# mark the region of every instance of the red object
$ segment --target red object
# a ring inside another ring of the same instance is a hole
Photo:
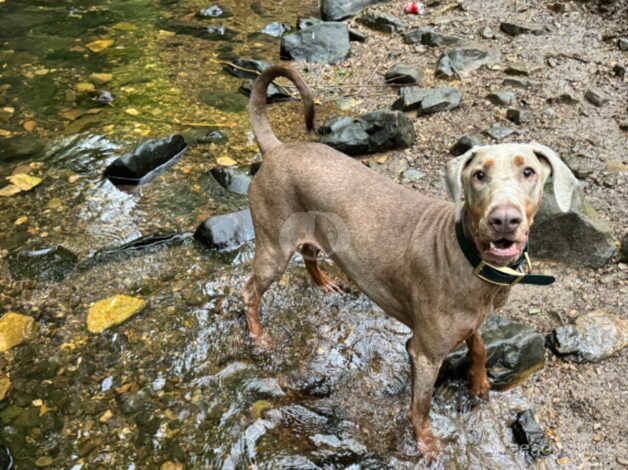
[[[404,12],[407,14],[423,14],[423,9],[424,7],[422,3],[417,1],[412,1],[414,2],[409,2],[404,5]]]

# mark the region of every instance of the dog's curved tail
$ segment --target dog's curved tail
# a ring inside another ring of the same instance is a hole
[[[262,72],[257,78],[252,88],[248,105],[248,109],[253,132],[263,155],[273,148],[282,144],[273,132],[268,121],[266,97],[266,91],[269,84],[277,77],[285,77],[291,80],[297,88],[301,96],[304,105],[305,123],[308,131],[313,130],[314,120],[314,105],[311,93],[302,79],[295,71],[290,68],[283,66],[272,66]]]

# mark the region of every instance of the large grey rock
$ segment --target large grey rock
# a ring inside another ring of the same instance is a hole
[[[51,281],[58,282],[62,280],[70,273],[74,270],[78,262],[77,256],[69,250],[61,246],[56,246],[30,251],[22,251],[10,253],[7,257],[7,261],[12,277],[16,279],[35,279],[41,281]]]
[[[300,60],[313,63],[320,63],[335,64],[346,59],[350,53],[349,32],[345,23],[337,22],[321,22],[313,23],[310,27],[283,36],[281,42],[281,58],[289,60]]]
[[[445,46],[451,46],[460,44],[461,39],[457,37],[447,35],[436,31],[432,28],[428,27],[420,27],[418,28],[413,28],[407,31],[403,34],[404,42],[408,44],[421,44],[434,47]]]
[[[499,54],[496,50],[488,49],[482,49],[478,47],[463,47],[452,49],[443,54],[438,61],[436,71],[436,76],[442,78],[452,78],[465,75],[474,70],[484,65],[494,65],[499,59]]]
[[[349,155],[356,155],[379,152],[394,149],[407,148],[413,145],[416,139],[414,127],[410,119],[403,112],[384,110],[365,114],[357,118],[344,116],[332,118],[326,121],[319,130],[321,137],[319,141]]]
[[[396,84],[417,84],[421,81],[423,73],[419,66],[399,63],[392,66],[385,74],[385,79],[387,83]]]
[[[547,31],[543,26],[536,24],[520,24],[509,22],[502,22],[500,25],[500,29],[507,34],[514,36],[524,34],[528,34],[539,35],[543,34]]]
[[[402,31],[406,26],[405,22],[396,16],[380,12],[367,12],[358,18],[358,21],[369,28],[388,33],[393,33]]]
[[[544,350],[545,340],[544,336],[527,326],[497,315],[490,315],[480,330],[485,345],[487,354],[487,368],[489,380],[493,389],[504,390],[515,386],[524,380],[531,374],[544,366]],[[466,345],[462,345],[449,354],[442,365],[438,379],[439,383],[447,379],[456,379],[466,377],[469,365],[467,354],[468,349]]]
[[[231,251],[236,249],[246,242],[254,239],[255,235],[251,217],[250,211],[248,209],[237,212],[210,217],[201,224],[200,224],[193,237],[210,247],[224,251]]]
[[[321,0],[320,7],[321,19],[328,21],[336,21],[345,19],[358,13],[367,6],[384,1],[385,0]]]
[[[545,194],[531,230],[530,239],[530,248],[532,255],[557,260],[574,265],[584,265],[592,267],[601,267],[611,259],[615,252],[615,241],[612,234],[611,228],[586,201],[580,189],[576,190],[572,198],[571,206],[568,212],[562,213],[558,207],[551,182],[545,185]]]
[[[572,325],[563,326],[554,330],[548,339],[550,345],[555,352],[569,360],[573,360],[577,362],[596,362],[606,358],[618,352],[628,345],[628,321],[600,310],[579,316]]]
[[[391,108],[406,111],[417,110],[420,115],[427,114],[454,109],[459,106],[461,98],[461,93],[458,89],[447,87],[437,88],[404,87],[400,89],[400,97],[393,104]]]

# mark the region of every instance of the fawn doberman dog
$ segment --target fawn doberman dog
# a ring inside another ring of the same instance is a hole
[[[487,314],[503,305],[513,284],[522,283],[543,285],[553,282],[552,277],[531,274],[527,249],[528,234],[541,201],[546,180],[551,174],[555,198],[561,210],[568,210],[576,184],[574,176],[554,151],[540,144],[505,144],[475,147],[448,163],[445,180],[453,202],[431,198],[404,187],[368,168],[360,162],[323,144],[311,142],[281,143],[274,134],[267,119],[266,90],[273,79],[285,76],[297,86],[304,104],[307,130],[313,129],[314,108],[311,94],[300,76],[289,67],[275,66],[263,71],[253,86],[248,108],[252,127],[264,161],[249,187],[249,201],[256,237],[253,271],[242,289],[250,337],[261,348],[272,348],[272,340],[260,323],[259,312],[262,295],[285,270],[293,253],[298,250],[302,253],[307,270],[316,284],[326,291],[341,291],[341,286],[319,268],[316,258],[319,251],[329,256],[356,285],[387,314],[407,325],[413,333],[406,346],[412,365],[412,395],[409,416],[415,430],[418,448],[427,462],[438,456],[439,440],[433,435],[429,415],[433,388],[442,361],[450,351],[463,341],[468,345],[470,390],[474,395],[487,399],[489,387],[484,344],[478,330]]]

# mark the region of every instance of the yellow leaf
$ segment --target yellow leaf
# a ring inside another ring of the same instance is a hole
[[[85,110],[79,109],[71,109],[73,110],[64,111],[62,114],[63,117],[68,120],[73,121],[85,114]]]
[[[16,185],[10,184],[0,189],[0,197],[7,197],[12,196],[21,192],[23,191],[18,187]]]
[[[36,125],[36,122],[33,120],[28,120],[24,122],[23,127],[27,132],[31,132],[35,129]]]
[[[75,87],[76,91],[81,93],[94,92],[95,90],[95,85],[89,82],[80,82],[75,85]]]
[[[28,220],[28,216],[22,216],[15,220],[14,225],[18,226],[23,224],[27,222]]]
[[[99,39],[101,40],[96,40],[89,43],[84,46],[94,53],[99,53],[109,48],[114,45],[115,41],[111,39]]]
[[[129,32],[137,30],[137,26],[131,23],[127,22],[119,22],[115,24],[110,27],[115,30],[125,31]]]
[[[71,184],[75,183],[79,178],[79,177],[80,176],[75,174],[68,177],[68,182]]]
[[[87,328],[90,333],[100,333],[110,327],[121,323],[142,310],[146,306],[146,301],[142,299],[124,295],[118,295],[101,300],[92,305],[87,314]]]
[[[557,463],[560,465],[566,465],[568,462],[569,464],[569,458],[565,456],[564,456],[557,459]]]
[[[57,198],[53,198],[49,200],[46,206],[51,209],[56,209],[62,206],[62,202],[61,199]]]
[[[162,39],[165,38],[169,38],[175,36],[175,33],[170,31],[164,30],[159,30],[158,34],[158,38]]]
[[[112,80],[114,76],[110,73],[93,73],[89,76],[90,80],[91,80],[99,84],[104,84]]]
[[[13,312],[8,312],[0,318],[0,353],[5,352],[33,336],[36,329],[36,322],[32,317]]]
[[[4,400],[6,396],[11,385],[11,382],[8,376],[4,376],[0,375],[0,401]]]
[[[14,114],[16,108],[8,106],[7,107],[3,107],[1,110],[7,114],[11,115]]]
[[[99,420],[101,423],[105,423],[110,420],[113,416],[113,412],[112,411],[108,409],[100,416]]]
[[[23,173],[9,176],[7,179],[12,183],[23,191],[27,191],[37,186],[42,182],[41,178],[33,176]]]
[[[133,108],[128,108],[124,111],[128,114],[132,116],[138,116],[140,113],[137,109]]]
[[[13,134],[11,131],[3,129],[0,129],[0,138],[7,138],[12,136]]]
[[[39,408],[39,416],[43,416],[44,415],[49,411],[49,407],[44,403],[42,403],[42,404]]]
[[[381,156],[380,156],[373,158],[374,161],[380,164],[381,164],[385,163],[388,158],[388,155],[383,155]]]
[[[222,157],[217,158],[217,163],[222,166],[232,166],[237,165],[237,162],[231,158],[226,156],[222,156]]]

